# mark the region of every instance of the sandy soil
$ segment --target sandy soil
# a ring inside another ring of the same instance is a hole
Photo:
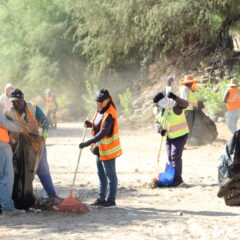
[[[95,159],[88,149],[83,149],[76,185],[76,191],[80,196],[81,201],[89,206],[90,212],[84,215],[62,214],[53,212],[25,213],[18,216],[0,216],[0,240],[7,240],[15,239],[24,240],[29,239],[36,240],[49,239],[53,240],[58,239],[113,239],[117,240],[128,239],[134,240],[168,239],[238,239],[240,232],[239,224],[240,220],[239,207],[229,207],[225,205],[224,200],[216,197],[218,189],[217,178],[217,170],[218,158],[226,142],[231,136],[224,123],[218,125],[219,137],[213,144],[196,148],[190,148],[184,151],[183,160],[183,177],[186,184],[178,188],[149,189],[147,184],[153,177],[160,137],[152,128],[135,131],[124,130],[120,132],[122,145],[124,153],[117,161],[117,167],[119,182],[119,188],[117,202],[118,207],[114,209],[93,209],[88,205],[97,198],[98,180],[96,173]],[[58,130],[51,131],[47,143],[49,162],[54,182],[59,195],[66,197],[69,192],[78,155],[78,145],[81,140],[82,129],[80,124],[61,124]],[[40,196],[45,194],[36,176],[34,183],[36,193]],[[163,144],[160,159],[163,164],[166,159],[165,146]]]

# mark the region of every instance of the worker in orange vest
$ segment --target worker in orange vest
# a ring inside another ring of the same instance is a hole
[[[224,103],[226,103],[227,107],[227,114],[226,119],[227,125],[232,134],[238,129],[237,126],[237,122],[239,118],[240,114],[240,90],[239,90],[237,81],[234,79],[232,79],[229,85],[229,88],[226,90],[224,98]]]
[[[121,155],[122,153],[118,131],[118,119],[115,105],[107,89],[101,89],[96,96],[97,108],[98,108],[92,122],[85,120],[85,127],[92,128],[92,138],[84,142],[80,143],[79,148],[83,148],[91,145],[91,150],[97,157],[97,164],[98,176],[100,181],[100,185],[99,198],[92,204],[93,206],[114,207],[116,206],[116,201],[115,203],[118,181],[115,166],[115,159]],[[109,182],[109,194],[106,202],[106,196],[108,185]]]
[[[58,105],[56,100],[56,96],[55,95],[50,88],[48,88],[45,90],[46,98],[46,103],[47,117],[49,118],[51,125],[51,127],[56,129],[57,127],[57,122],[56,113],[58,109]]]
[[[16,89],[10,93],[10,100],[13,104],[13,106],[6,114],[6,118],[12,121],[19,122],[23,121],[31,126],[35,126],[35,128],[41,125],[42,131],[42,135],[45,140],[48,136],[49,121],[39,106],[30,103],[25,101],[23,92],[19,89]],[[45,142],[41,153],[41,157],[39,165],[36,173],[40,180],[45,190],[49,197],[49,199],[57,203],[62,200],[56,193],[52,180],[47,158],[47,150]]]
[[[9,143],[10,139],[8,134],[8,130],[13,132],[17,132],[25,134],[29,134],[29,130],[25,127],[23,127],[12,122],[6,119],[4,115],[0,112],[0,204],[2,211],[7,213],[10,212],[15,212],[17,211],[14,205],[12,198],[13,187],[14,181],[14,176],[12,158],[13,156],[12,149]]]

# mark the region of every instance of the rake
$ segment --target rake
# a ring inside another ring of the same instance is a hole
[[[78,157],[77,165],[75,171],[73,180],[70,191],[69,196],[69,197],[64,200],[60,203],[56,205],[52,206],[55,211],[67,213],[73,213],[80,214],[85,213],[89,211],[87,207],[73,196],[73,191],[75,183],[77,173],[80,161],[82,150],[83,149],[80,149]],[[83,138],[82,136],[82,141],[83,143],[85,138],[86,132],[86,127],[84,127]]]

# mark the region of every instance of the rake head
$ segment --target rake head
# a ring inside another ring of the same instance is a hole
[[[88,212],[89,210],[85,205],[81,203],[82,202],[78,200],[73,197],[73,194],[71,189],[69,197],[64,200],[60,203],[56,205],[53,206],[53,209],[58,212],[69,213],[82,214]]]

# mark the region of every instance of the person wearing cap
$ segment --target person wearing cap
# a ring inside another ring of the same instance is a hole
[[[92,121],[86,120],[84,124],[86,128],[92,128],[92,138],[84,142],[80,143],[79,148],[83,148],[91,145],[91,150],[97,157],[97,170],[100,183],[99,197],[97,199],[93,204],[93,206],[97,206],[110,207],[116,206],[116,197],[118,180],[117,177],[115,163],[116,158],[120,156],[122,153],[119,136],[118,123],[118,119],[115,105],[107,89],[102,89],[97,92],[96,98],[97,106],[97,111]],[[108,197],[106,196],[108,187],[109,187],[109,192]]]
[[[56,129],[57,127],[57,122],[56,113],[58,108],[58,104],[57,103],[55,94],[54,94],[50,88],[47,88],[45,91],[46,99],[45,97],[46,103],[47,117],[49,118],[51,125],[52,128]]]
[[[9,120],[7,120],[5,116],[0,112],[0,206],[3,212],[16,212],[16,209],[13,202],[12,197],[13,188],[14,180],[13,164],[12,161],[13,154],[12,149],[9,143],[10,141],[8,130],[13,132],[25,134],[27,134],[30,132],[24,125],[23,127],[14,123]]]
[[[39,106],[30,103],[24,100],[24,95],[22,91],[18,89],[14,89],[10,95],[10,100],[13,104],[13,107],[6,113],[6,117],[10,120],[15,122],[19,122],[23,121],[27,123],[32,129],[37,129],[41,125],[42,131],[42,135],[45,140],[48,137],[49,121],[48,119]],[[47,152],[46,145],[44,144],[38,169],[36,173],[49,197],[50,198],[57,201],[60,199],[57,195],[53,184],[51,176],[47,159]]]
[[[14,88],[13,84],[9,83],[7,83],[5,87],[5,91],[0,97],[0,110],[3,114],[12,107],[12,103],[13,102],[9,101],[9,97],[11,92]]]
[[[234,132],[238,130],[237,125],[238,120],[240,115],[240,91],[238,87],[238,84],[236,79],[232,79],[229,85],[229,87],[226,91],[224,97],[224,103],[226,103],[227,109],[226,119],[227,125],[230,131],[234,134]]]
[[[166,145],[168,160],[171,165],[174,169],[174,175],[173,182],[166,186],[173,187],[177,187],[183,183],[182,174],[182,155],[185,145],[187,141],[189,130],[184,112],[182,111],[188,107],[188,102],[185,100],[178,97],[173,93],[169,92],[167,96],[166,96],[161,92],[154,96],[153,101],[154,104],[158,103],[161,107],[161,111],[156,117],[156,127],[158,132],[162,137],[166,136]],[[159,177],[153,179],[153,184],[156,188],[156,186],[161,186],[161,182]]]

